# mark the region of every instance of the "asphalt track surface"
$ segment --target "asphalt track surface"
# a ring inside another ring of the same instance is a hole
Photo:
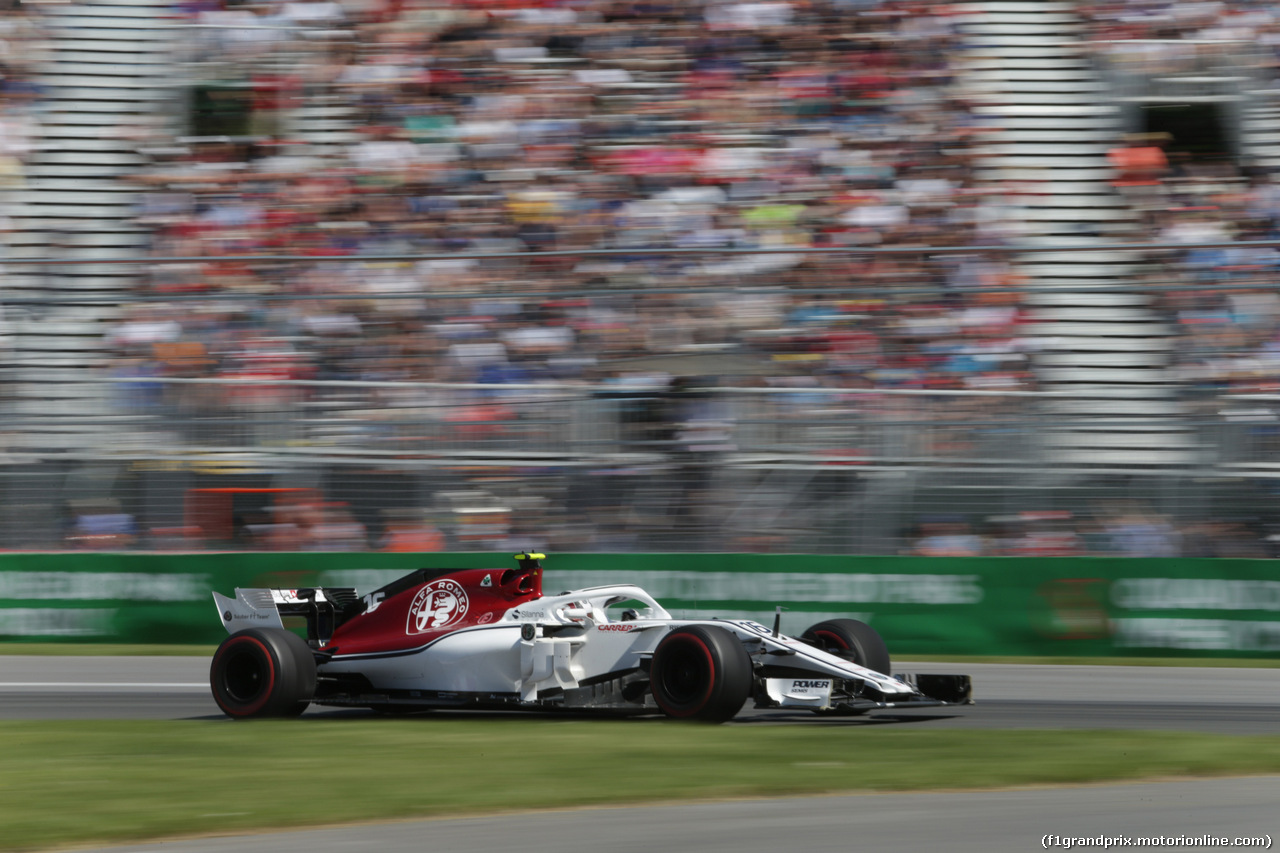
[[[1266,837],[1266,850],[1280,833],[1280,776],[958,793],[880,794],[556,811],[488,817],[398,822],[259,835],[217,837],[101,848],[112,853],[229,853],[247,850],[281,853],[411,852],[634,853],[722,853],[774,853],[797,850],[942,851],[953,853],[1058,849],[1046,836],[1135,839],[1152,836],[1212,838]],[[831,720],[806,713],[746,712],[729,725],[824,725],[1008,729],[1019,728],[1172,729],[1233,734],[1280,733],[1280,669],[908,664],[903,672],[969,672],[974,678],[976,706],[874,714],[859,718]],[[207,659],[182,657],[0,657],[0,719],[222,719],[207,687]],[[312,708],[299,720],[370,716],[361,710]],[[1148,845],[1200,850],[1242,849],[1221,844]]]
[[[458,851],[469,853],[791,853],[814,851],[981,853],[1065,849],[1045,839],[1050,835],[1071,838],[1178,836],[1275,839],[1280,822],[1275,806],[1280,800],[1280,776],[1238,779],[1168,782],[1053,789],[927,794],[873,794],[544,812],[487,818],[443,819],[293,832],[286,834],[210,838],[102,849],[98,853],[236,853],[245,849],[267,853],[438,853]],[[1229,845],[1150,845],[1144,849],[1241,850]]]
[[[1268,839],[1267,850],[1280,830],[1280,776],[968,793],[872,794],[541,812],[524,815],[399,822],[260,835],[228,836],[102,848],[113,853],[230,853],[241,850],[269,853],[441,852],[608,853],[776,853],[782,850],[946,850],[951,853],[1046,849],[1046,835],[1093,839],[1168,836]],[[833,721],[805,713],[745,712],[730,725],[918,726],[927,729],[1173,729],[1232,734],[1274,734],[1280,731],[1280,670],[1177,667],[972,665],[911,663],[900,669],[918,672],[967,672],[974,677],[975,706],[889,713]],[[224,720],[210,698],[205,657],[34,657],[0,656],[0,719]],[[300,720],[369,716],[366,711],[311,709]],[[1241,849],[1218,844],[1163,845],[1168,848],[1206,850]]]
[[[853,718],[820,718],[808,712],[746,711],[731,725],[788,724],[1002,729],[1035,728],[1178,730],[1233,734],[1280,734],[1280,669],[1174,667],[1074,666],[908,663],[900,669],[915,672],[967,672],[973,676],[976,706],[879,713]],[[208,660],[198,657],[46,657],[0,656],[0,719],[221,719],[207,687]],[[302,719],[371,715],[363,710],[311,708]]]

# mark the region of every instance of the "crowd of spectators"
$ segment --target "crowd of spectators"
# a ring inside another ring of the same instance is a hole
[[[1135,73],[1149,78],[1180,74],[1233,76],[1238,82],[1249,76],[1260,86],[1269,86],[1280,63],[1280,18],[1273,4],[1259,0],[1104,0],[1076,4],[1077,12],[1087,21],[1088,50],[1116,75],[1111,82],[1123,85],[1126,76]]]
[[[33,149],[38,111],[38,88],[33,71],[35,62],[42,45],[42,32],[38,18],[17,0],[3,0],[0,4],[0,234],[11,228],[10,194],[21,190],[24,185],[24,163]]]
[[[1138,140],[1123,150],[1151,152],[1147,178],[1133,179],[1139,170],[1116,172],[1142,216],[1135,240],[1169,247],[1153,255],[1153,264],[1139,283],[1152,294],[1154,303],[1162,308],[1179,340],[1173,354],[1173,374],[1189,399],[1208,399],[1224,393],[1266,393],[1276,391],[1276,352],[1280,344],[1280,306],[1271,283],[1280,269],[1280,253],[1273,246],[1243,245],[1280,239],[1280,187],[1267,169],[1241,165],[1225,150],[1216,157],[1194,162],[1175,150],[1164,157],[1162,135]],[[1119,161],[1143,159],[1147,154],[1131,158],[1115,157]]]
[[[1134,501],[1103,502],[1081,515],[1064,510],[1019,512],[1015,514],[989,516],[975,522],[965,515],[947,514],[923,516],[912,537],[909,553],[922,556],[1011,556],[1020,557],[1105,556],[1159,558],[1187,557],[1270,558],[1280,553],[1275,536],[1269,536],[1269,526],[1257,516],[1227,516],[1204,519],[1177,519]]]
[[[1008,237],[998,194],[973,180],[974,144],[984,131],[956,78],[954,58],[962,48],[951,5],[910,0],[830,0],[746,3],[502,2],[406,2],[183,4],[177,11],[202,27],[197,58],[222,67],[229,56],[250,93],[244,136],[149,140],[153,164],[139,218],[154,230],[153,254],[193,260],[153,268],[132,310],[112,335],[122,376],[241,376],[371,381],[552,383],[616,380],[642,357],[723,350],[756,356],[735,368],[764,382],[816,381],[859,388],[1023,389],[1031,383],[1015,274],[1003,257],[952,252],[825,256],[792,251],[827,246],[896,248],[998,245]],[[326,145],[308,139],[287,108],[303,103],[335,105],[348,133]],[[324,257],[324,261],[285,264],[229,263],[216,258],[229,252]],[[635,254],[512,258],[503,253],[628,249]],[[648,254],[668,248],[761,250],[749,255]],[[436,255],[417,263],[384,259],[403,254]],[[255,406],[271,393],[261,389],[247,395]]]
[[[128,132],[152,164],[136,179],[146,188],[136,218],[152,232],[151,255],[187,259],[150,267],[107,340],[122,410],[163,416],[201,444],[403,440],[394,422],[435,423],[450,440],[500,439],[539,397],[530,386],[665,383],[707,353],[740,356],[711,370],[726,383],[795,390],[787,400],[840,418],[881,407],[899,421],[931,421],[920,456],[971,456],[976,436],[1022,399],[937,397],[923,409],[892,408],[865,391],[1034,391],[1030,358],[1038,343],[1023,306],[1018,273],[998,249],[1017,235],[1003,187],[975,179],[978,151],[989,128],[963,75],[962,5],[911,0],[777,0],[741,3],[598,0],[270,0],[244,3],[186,0],[173,6],[174,22],[193,24],[189,60],[207,86],[196,97],[196,126],[174,134],[155,123]],[[1174,252],[1151,278],[1169,315],[1186,334],[1176,364],[1193,386],[1267,391],[1280,350],[1280,305],[1266,283],[1280,265],[1273,253],[1242,249]],[[1142,215],[1142,236],[1166,244],[1280,234],[1280,188],[1261,170],[1181,158],[1154,137],[1126,147],[1158,152],[1123,189]],[[1280,18],[1264,3],[1131,2],[1081,4],[1096,50],[1119,62],[1185,62],[1186,50],[1121,41],[1236,39],[1247,30],[1265,67],[1276,46]],[[1049,533],[984,537],[942,523],[919,537],[922,549],[976,548],[982,553],[1131,551],[1069,543]],[[328,522],[303,525],[274,518],[253,533],[267,543],[305,527],[378,544],[330,506]],[[35,95],[9,56],[25,41],[0,35],[6,65],[2,121]],[[301,405],[318,414],[340,406],[353,433],[295,431]],[[21,180],[5,158],[23,136],[6,122],[0,145],[0,181]],[[497,396],[464,383],[509,384],[526,390]],[[299,256],[301,261],[227,261],[226,255]],[[820,247],[895,250],[890,253],[809,254]],[[219,384],[157,384],[155,378],[226,380]],[[436,535],[406,528],[404,541]]]
[[[7,236],[16,226],[14,198],[26,187],[26,162],[35,145],[40,107],[34,65],[44,42],[39,18],[18,0],[0,0],[0,265],[6,256]],[[0,304],[0,361],[7,362],[12,344],[11,328],[3,304]],[[7,392],[0,390],[0,399],[7,398]]]
[[[1280,188],[1269,166],[1256,160],[1249,148],[1232,142],[1231,117],[1202,109],[1196,151],[1161,131],[1134,135],[1110,152],[1117,189],[1128,199],[1140,218],[1133,242],[1150,242],[1174,248],[1158,255],[1146,282],[1180,339],[1173,353],[1173,374],[1190,400],[1209,400],[1223,393],[1271,393],[1277,390],[1277,355],[1280,350],[1280,305],[1271,283],[1280,269],[1280,254],[1272,247],[1232,246],[1228,244],[1280,239]],[[1224,80],[1245,94],[1242,116],[1254,106],[1248,99],[1275,86],[1280,58],[1280,16],[1273,4],[1251,0],[1188,2],[1168,0],[1116,0],[1078,6],[1088,25],[1089,46],[1116,72],[1119,82],[1130,71],[1199,96],[1204,81]],[[1222,243],[1221,247],[1176,249],[1191,243]]]
[[[1230,129],[1274,88],[1280,63],[1280,15],[1273,4],[1251,0],[1117,0],[1078,5],[1088,25],[1088,47],[1111,73],[1111,84],[1124,87],[1137,79],[1160,80],[1164,94],[1204,95],[1201,85],[1227,80],[1246,98],[1237,117],[1200,110],[1201,128],[1187,127],[1193,146],[1160,131],[1132,135],[1110,153],[1115,185],[1139,217],[1131,241],[1162,245],[1139,283],[1150,291],[1178,339],[1171,351],[1172,373],[1192,416],[1204,424],[1220,423],[1217,441],[1225,461],[1253,461],[1271,454],[1279,434],[1267,409],[1251,402],[1223,402],[1222,394],[1275,393],[1280,387],[1280,301],[1274,288],[1280,257],[1275,248],[1239,244],[1280,239],[1280,189],[1271,166],[1258,160]],[[1073,553],[1128,556],[1275,557],[1278,543],[1266,520],[1250,514],[1179,520],[1140,505],[1110,506],[1088,518],[1056,522],[1074,535]]]
[[[1176,62],[1195,53],[1193,42],[1234,41],[1254,43],[1273,51],[1280,47],[1280,18],[1273,5],[1265,0],[1098,0],[1076,4],[1076,10],[1090,25],[1090,37],[1098,49],[1147,65],[1158,72],[1170,69],[1162,61]],[[1139,44],[1135,42],[1161,42],[1165,44]]]

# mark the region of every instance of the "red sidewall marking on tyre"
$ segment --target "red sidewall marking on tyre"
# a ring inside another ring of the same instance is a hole
[[[709,676],[707,689],[701,699],[691,708],[687,710],[676,710],[666,707],[655,693],[655,699],[667,715],[678,717],[685,717],[694,715],[704,708],[709,700],[716,684],[716,670],[713,657],[709,648],[702,638],[692,635],[680,636],[680,641],[694,643],[703,654],[707,663],[707,671]]]
[[[268,677],[266,685],[257,701],[250,706],[233,710],[223,707],[224,712],[232,716],[249,716],[259,711],[270,699],[274,689],[276,678],[276,673],[273,658],[269,648],[259,640],[253,637],[242,637],[224,646],[219,652],[218,659],[228,652],[235,650],[237,646],[247,643],[254,645],[259,649],[265,659]],[[219,689],[225,690],[224,686],[220,684]],[[217,660],[215,660],[215,670],[217,666]]]
[[[838,634],[823,630],[814,632],[814,636],[825,641],[838,648],[845,650],[850,650],[850,646]]]

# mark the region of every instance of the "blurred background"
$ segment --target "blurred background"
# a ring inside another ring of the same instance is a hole
[[[1269,2],[1064,2],[473,0],[189,0],[2,1],[0,37],[0,549],[705,551],[957,555],[1276,556],[1280,429],[1280,181],[1280,12]]]

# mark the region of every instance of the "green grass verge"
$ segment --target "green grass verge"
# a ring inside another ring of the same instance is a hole
[[[904,731],[864,725],[700,727],[663,721],[607,721],[432,718],[428,716],[401,720],[303,720],[250,723],[204,721],[0,722],[0,742],[6,746],[0,774],[0,850],[31,850],[187,835],[389,819],[639,802],[868,791],[978,788],[1129,780],[1143,778],[1280,773],[1280,736],[1244,737],[1162,732],[1058,731]]]

